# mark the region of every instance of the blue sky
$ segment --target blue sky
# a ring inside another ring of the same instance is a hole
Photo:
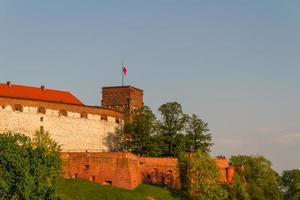
[[[145,103],[157,113],[158,106],[169,101],[179,101],[187,114],[195,113],[208,123],[213,135],[215,145],[213,149],[213,155],[250,154],[262,154],[272,161],[276,170],[299,168],[300,164],[300,14],[300,1],[279,1],[244,0],[236,1],[192,1],[161,0],[143,1],[55,0],[48,1],[28,0],[1,0],[0,8],[0,82],[10,80],[15,83],[37,86],[44,84],[48,87],[71,91],[87,104],[95,105],[100,104],[100,88],[104,86],[117,85],[121,84],[121,72],[120,65],[123,60],[129,68],[125,83],[144,89],[145,93]]]

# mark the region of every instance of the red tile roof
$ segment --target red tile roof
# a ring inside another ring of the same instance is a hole
[[[43,86],[39,88],[12,84],[8,82],[6,84],[0,83],[0,96],[5,97],[19,98],[24,99],[37,100],[53,102],[60,103],[66,103],[80,105],[84,105],[81,101],[69,92],[56,90],[45,88],[43,90]]]

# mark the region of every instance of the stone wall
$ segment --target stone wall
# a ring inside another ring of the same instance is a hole
[[[0,132],[4,132],[8,131],[19,132],[32,137],[36,130],[41,130],[49,131],[51,137],[58,143],[62,145],[62,151],[106,151],[108,150],[106,138],[109,134],[114,133],[118,126],[123,123],[123,116],[121,113],[108,109],[93,107],[46,102],[6,98],[0,97]]]

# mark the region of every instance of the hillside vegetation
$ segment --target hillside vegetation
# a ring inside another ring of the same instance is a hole
[[[157,186],[142,184],[134,190],[129,190],[121,189],[110,186],[104,186],[86,181],[77,179],[66,179],[60,181],[57,186],[58,196],[63,200],[179,200],[180,198],[166,189]]]

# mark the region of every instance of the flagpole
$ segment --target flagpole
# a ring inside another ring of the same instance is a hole
[[[121,66],[122,80],[122,86],[124,86],[124,76],[123,69],[124,65],[123,61]]]

